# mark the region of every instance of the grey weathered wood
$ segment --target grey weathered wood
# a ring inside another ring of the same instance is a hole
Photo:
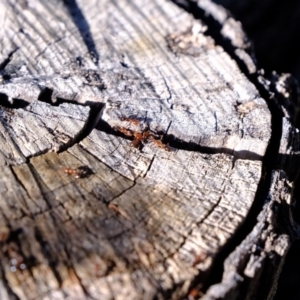
[[[224,270],[223,277],[221,282],[210,287],[203,299],[237,298],[254,299],[272,299],[276,293],[278,278],[282,269],[287,252],[295,238],[299,238],[299,225],[293,220],[292,211],[296,200],[292,198],[293,194],[293,183],[288,177],[295,179],[297,164],[297,159],[291,158],[298,153],[299,145],[295,128],[293,128],[287,118],[283,118],[282,129],[282,136],[279,149],[278,166],[284,170],[288,171],[289,176],[283,171],[273,171],[271,185],[268,197],[257,219],[257,223],[251,232],[235,250],[230,255],[224,262]],[[288,142],[292,138],[294,142]]]
[[[2,250],[0,254],[1,299],[155,299],[186,297],[194,286],[200,292],[204,281],[194,282],[200,274],[209,276],[216,258],[227,244],[234,243],[234,235],[243,223],[260,192],[258,188],[270,170],[263,170],[263,160],[272,135],[271,113],[266,101],[226,51],[206,34],[207,25],[168,1],[81,1],[54,1],[6,1],[1,3],[4,19],[2,28],[0,97],[5,107],[1,107],[1,134],[2,176],[0,180],[0,239]],[[289,244],[288,234],[277,234],[277,227],[263,228],[267,220],[278,218],[270,209],[276,199],[276,188],[280,194],[282,178],[274,178],[266,204],[253,231],[227,260],[221,287],[211,286],[206,297],[218,298],[230,293],[238,293],[241,281],[236,275],[245,254],[251,248],[255,253],[247,256],[248,263],[244,276],[253,277],[263,270],[257,264],[261,258],[251,247],[257,246],[259,236],[264,232],[277,235],[263,254],[267,257],[274,247],[283,263]],[[246,63],[250,74],[255,72],[255,65],[247,51],[245,39],[233,44]],[[144,138],[141,150],[132,146],[133,136],[122,135],[120,131],[128,130],[133,134],[148,132],[155,138]],[[231,20],[231,26],[221,33],[227,38],[236,29]],[[285,154],[288,137],[283,137],[281,154]],[[98,118],[102,118],[91,133],[91,128]],[[237,36],[241,38],[242,28],[236,28]]]
[[[4,158],[12,164],[17,163],[25,163],[25,158],[35,156],[50,151],[57,151],[72,141],[84,128],[89,116],[90,108],[66,103],[63,104],[58,107],[54,107],[46,103],[36,101],[27,106],[23,109],[6,109],[2,110],[3,129],[1,131],[2,144],[1,151]],[[12,140],[9,148],[5,146],[7,140]],[[17,153],[22,157],[11,157],[13,153]]]

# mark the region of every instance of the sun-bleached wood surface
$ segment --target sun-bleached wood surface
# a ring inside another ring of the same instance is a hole
[[[297,141],[291,151],[288,144],[294,132],[287,117],[280,125],[279,135],[274,139],[274,118],[268,97],[272,94],[267,80],[255,73],[255,65],[248,51],[249,44],[237,23],[228,16],[220,34],[232,42],[236,54],[247,67],[247,74],[241,70],[236,60],[209,32],[209,26],[170,1],[117,0],[113,1],[8,1],[1,2],[0,100],[2,105],[0,113],[1,127],[0,146],[2,175],[0,179],[0,279],[0,299],[179,299],[184,297],[214,299],[253,294],[264,271],[271,272],[264,262],[276,260],[279,264],[265,289],[265,295],[271,295],[292,238],[289,234],[295,231],[288,207],[281,216],[289,225],[276,226],[278,215],[272,209],[281,203],[291,205],[291,182],[283,170],[287,155],[297,151]],[[274,171],[268,161],[276,158],[279,152],[280,170]],[[221,272],[225,260],[223,278],[213,279],[216,268]],[[206,11],[227,14],[216,6]],[[251,82],[246,75],[255,74],[257,81]],[[258,202],[257,214],[248,214]],[[264,96],[258,88],[264,89]]]

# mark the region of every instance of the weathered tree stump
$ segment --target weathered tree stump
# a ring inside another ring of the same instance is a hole
[[[1,5],[1,51],[0,116],[1,124],[0,147],[2,175],[0,179],[0,243],[0,294],[2,299],[194,299],[201,297],[208,299],[264,299],[272,297],[289,245],[298,235],[298,228],[291,216],[293,183],[297,175],[298,134],[291,124],[288,87],[282,78],[265,78],[257,69],[251,55],[251,46],[240,25],[223,8],[206,0],[193,4],[199,11],[199,16],[189,14],[182,0],[180,5],[166,0],[160,2],[135,0],[101,1],[25,1],[6,0]]]

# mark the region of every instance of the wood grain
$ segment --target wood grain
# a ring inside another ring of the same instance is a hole
[[[272,114],[266,101],[257,88],[240,69],[236,61],[207,32],[207,25],[169,1],[66,1],[9,1],[0,4],[3,16],[1,36],[0,99],[2,104],[0,112],[1,129],[0,146],[3,175],[0,179],[0,247],[0,290],[3,299],[179,299],[186,296],[195,284],[200,291],[211,274],[215,259],[232,240],[247,217],[259,194],[267,172],[262,165],[272,136]],[[249,266],[245,272],[246,276],[254,273],[249,255]],[[278,255],[285,256],[288,246],[283,245]],[[238,265],[244,254],[234,254]],[[252,239],[249,245],[258,244],[257,239]],[[269,212],[260,218],[269,218]]]

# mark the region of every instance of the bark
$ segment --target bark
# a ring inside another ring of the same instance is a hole
[[[0,179],[0,290],[2,299],[189,299],[202,297],[206,299],[271,298],[276,289],[277,280],[290,244],[300,233],[292,217],[293,199],[293,184],[297,175],[298,132],[291,124],[292,119],[287,82],[280,77],[265,78],[257,71],[250,44],[240,25],[223,8],[207,0],[192,4],[199,14],[190,14],[186,2],[128,0],[108,1],[7,1],[1,3],[2,18],[0,76],[1,126],[0,147],[2,175]]]

